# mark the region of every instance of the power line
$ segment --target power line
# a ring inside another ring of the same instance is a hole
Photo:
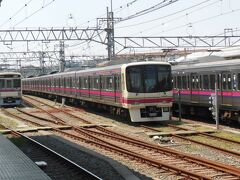
[[[143,10],[136,13],[127,17],[122,19],[120,22],[135,18],[146,14],[150,13],[159,9],[165,7],[178,1],[179,0],[163,0],[163,1],[155,5]]]
[[[212,1],[210,0],[206,0],[204,1],[203,1],[199,3],[189,7],[182,10],[180,10],[170,14],[157,18],[146,21],[139,23],[128,25],[127,26],[115,27],[117,29],[126,28],[140,25],[156,21],[162,19],[175,15],[179,13],[181,13],[187,10],[194,8],[203,4],[209,1]]]
[[[170,22],[180,19],[180,18],[185,17],[191,14],[196,13],[196,12],[211,6],[216,4],[217,3],[221,2],[223,0],[218,0],[216,1],[215,1],[202,7],[196,9],[184,14],[185,15],[181,15],[173,18],[161,23],[161,25],[163,25]],[[140,32],[145,32],[149,30],[151,30],[155,28],[159,28],[159,24],[154,26],[153,26],[143,30],[143,31]],[[194,6],[197,7],[197,6],[198,5]],[[184,26],[186,26],[185,24]]]
[[[11,20],[17,15],[25,8],[34,0],[31,0],[29,1],[22,7],[18,10],[16,11],[18,12],[16,12],[9,18],[3,23],[0,25],[1,28],[3,26]]]
[[[193,25],[191,24],[195,24],[206,21],[217,18],[221,16],[227,15],[233,13],[240,11],[240,7],[239,9],[235,9],[230,11],[228,11],[224,13],[223,13],[213,16],[206,18],[201,19],[190,23],[188,24],[177,26],[169,29],[164,32],[167,32],[172,31],[178,29],[189,25],[189,24]]]
[[[14,25],[14,27],[20,24],[34,15],[43,9],[47,7],[55,1],[56,0],[52,0],[52,1],[46,4],[43,4],[43,6],[37,10],[35,11],[30,15],[26,17]]]

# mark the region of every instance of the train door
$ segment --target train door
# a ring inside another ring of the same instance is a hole
[[[240,108],[240,98],[235,98],[238,97],[239,97],[240,91],[240,72],[239,74],[236,70],[236,72],[233,72],[232,77],[233,85],[232,100],[233,104],[231,104],[235,107],[236,107]]]
[[[221,77],[222,77],[221,80],[222,88],[221,95],[222,99],[221,97],[222,103],[220,104],[228,106],[231,105],[232,105],[232,79],[231,75],[232,76],[230,72],[222,72]]]
[[[191,81],[191,92],[190,90],[191,96],[191,103],[198,103],[199,101],[199,92],[200,78],[198,74],[194,73],[192,73],[190,77]]]

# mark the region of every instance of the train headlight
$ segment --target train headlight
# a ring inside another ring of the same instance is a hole
[[[169,107],[163,107],[163,112],[169,112]]]

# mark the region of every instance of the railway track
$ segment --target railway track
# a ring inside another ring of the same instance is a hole
[[[97,126],[91,130],[77,127],[73,127],[73,130],[78,133],[78,135],[69,133],[62,131],[56,130],[60,133],[72,138],[98,146],[106,150],[111,151],[134,160],[138,162],[143,162],[153,167],[157,168],[162,169],[173,174],[194,179],[210,179],[214,178],[233,179],[238,179],[240,176],[240,169],[230,166],[208,160],[203,159],[194,157],[189,155],[165,148],[159,147],[154,144],[150,144],[134,138],[124,136],[124,135],[114,132],[100,126]],[[70,116],[77,118],[81,121],[82,119],[72,114]],[[209,173],[206,176],[206,170]],[[36,101],[36,99],[32,99],[32,101]],[[65,113],[70,114],[66,110]],[[43,103],[44,102],[37,102],[43,104]],[[79,137],[80,134],[83,137]]]
[[[22,141],[20,142],[22,143],[16,143],[17,146],[33,161],[38,165],[41,167],[41,168],[50,178],[55,179],[76,179],[97,180],[101,180],[101,178],[95,175],[72,161],[40,143],[29,137],[23,134],[16,131],[10,129],[11,133],[15,138],[14,137],[14,142]],[[5,129],[7,129],[6,126]]]
[[[226,149],[213,145],[208,144],[208,143],[195,140],[189,138],[183,135],[179,135],[172,133],[171,132],[171,136],[179,139],[194,143],[200,145],[210,148],[214,150],[216,150],[229,155],[234,156],[238,158],[240,157],[240,153],[236,151]],[[228,143],[233,143],[239,146],[240,144],[240,142],[225,138],[201,132],[196,131],[196,133],[197,135],[209,137],[213,139],[218,140],[224,141]],[[186,128],[184,128],[170,124],[165,124],[168,126],[173,128],[177,130],[182,129],[180,130],[190,131],[190,129]],[[146,126],[140,126],[142,127],[149,130],[157,132],[163,132],[157,129]]]

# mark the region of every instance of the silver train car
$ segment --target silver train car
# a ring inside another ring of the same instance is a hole
[[[12,72],[4,72],[0,73],[0,106],[16,106],[20,105],[22,100],[21,81],[21,75],[20,73]]]
[[[240,122],[240,59],[224,59],[221,57],[214,57],[208,56],[202,58],[196,59],[196,61],[180,63],[172,67],[173,81],[174,90],[173,88],[174,100],[174,109],[178,109],[179,103],[181,101],[181,108],[182,114],[188,115],[192,115],[200,117],[206,117],[212,114],[209,109],[210,105],[209,101],[209,97],[215,92],[215,81],[217,85],[218,94],[218,98],[219,116],[220,120],[232,120]]]
[[[64,97],[67,101],[71,101],[78,104],[86,104],[94,108],[101,108],[109,110],[112,114],[116,114],[124,117],[128,116],[132,122],[137,122],[158,121],[169,120],[171,115],[170,111],[172,104],[172,91],[171,66],[169,63],[161,62],[136,62],[132,63],[96,68],[81,71],[67,72],[31,78],[22,79],[23,92],[27,94],[31,94],[55,98],[60,98]]]

